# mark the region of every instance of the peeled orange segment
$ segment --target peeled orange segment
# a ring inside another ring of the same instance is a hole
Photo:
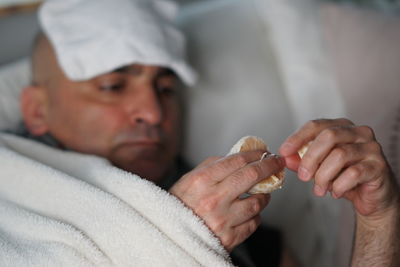
[[[248,194],[257,194],[262,193],[267,194],[272,192],[277,189],[281,189],[284,179],[284,171],[282,171],[277,174],[271,176],[264,179],[249,190]],[[229,155],[241,152],[257,150],[261,150],[268,151],[268,148],[264,141],[260,138],[255,136],[245,136],[238,141],[232,148],[228,154]]]
[[[303,158],[308,149],[310,144],[312,143],[310,141],[309,143],[305,145],[301,148],[298,150],[298,155],[299,153],[300,158]]]
[[[229,155],[241,152],[257,150],[261,150],[268,151],[268,148],[264,141],[260,138],[255,136],[246,136],[244,137],[243,137],[233,146],[228,154]]]

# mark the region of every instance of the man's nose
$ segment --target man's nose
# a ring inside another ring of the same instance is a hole
[[[139,88],[128,94],[130,95],[125,98],[125,104],[130,120],[131,124],[142,123],[144,122],[150,125],[158,125],[162,120],[162,109],[156,90],[151,86],[143,86]]]

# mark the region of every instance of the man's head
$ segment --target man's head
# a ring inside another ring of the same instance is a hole
[[[116,166],[131,172],[136,173],[147,179],[157,182],[170,170],[178,152],[180,133],[179,81],[175,74],[168,69],[157,66],[134,64],[120,68],[112,72],[97,76],[89,80],[79,82],[68,79],[58,64],[54,50],[48,39],[42,34],[37,39],[32,58],[33,84],[24,90],[21,99],[21,107],[25,123],[29,131],[34,135],[50,134],[68,149],[84,153],[97,155],[107,158]]]

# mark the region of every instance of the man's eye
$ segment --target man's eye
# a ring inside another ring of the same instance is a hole
[[[114,84],[105,84],[100,86],[100,90],[106,92],[119,92],[123,90],[124,86],[124,84],[122,83],[118,83]]]
[[[171,94],[171,96],[176,94],[177,90],[178,89],[172,86],[161,86],[157,88],[158,93],[162,95],[170,96]]]
[[[171,96],[175,94],[176,93],[176,89],[172,87],[161,87],[158,89],[158,93],[162,95]]]

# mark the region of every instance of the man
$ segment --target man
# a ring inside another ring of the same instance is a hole
[[[32,60],[33,85],[24,90],[21,97],[21,106],[26,128],[22,128],[19,135],[58,147],[87,154],[94,154],[106,158],[114,165],[120,168],[139,175],[165,188],[169,188],[188,168],[178,157],[179,148],[181,115],[179,102],[180,86],[178,77],[170,70],[161,67],[135,64],[129,65],[87,81],[75,82],[68,79],[58,65],[54,51],[49,40],[41,33],[37,38]],[[216,161],[216,157],[209,159],[195,170],[189,173],[169,190],[204,219],[228,251],[243,241],[256,229],[260,222],[259,214],[269,201],[269,195],[256,195],[236,203],[213,203],[220,190],[228,190],[232,192],[232,201],[247,189],[242,187],[238,192],[228,188],[229,183],[221,187],[206,180],[218,175],[227,180],[228,174],[248,162],[253,162],[248,171],[258,166],[262,151]],[[256,180],[268,176],[272,170],[278,171],[284,164],[282,159],[271,158],[268,166],[262,166]],[[245,179],[246,174],[234,174],[234,179]],[[278,246],[274,256],[279,258]],[[223,197],[227,198],[229,192],[225,192]],[[238,224],[233,227],[227,222]]]
[[[248,237],[260,223],[260,212],[268,204],[269,196],[257,195],[242,199],[238,198],[259,180],[282,169],[284,165],[283,158],[271,157],[259,161],[263,151],[245,153],[218,160],[211,159],[184,176],[179,184],[175,184],[169,191],[182,202],[134,176],[110,167],[109,163],[168,188],[179,173],[175,173],[180,139],[179,78],[188,83],[192,80],[188,67],[181,59],[182,41],[178,32],[169,24],[171,6],[162,1],[118,1],[80,1],[46,1],[40,12],[41,25],[46,34],[37,38],[32,59],[32,85],[26,88],[21,95],[21,108],[25,125],[20,133],[26,140],[6,135],[2,136],[0,152],[3,164],[1,184],[1,212],[7,215],[0,223],[0,230],[7,234],[0,242],[0,265],[72,265],[77,262],[96,265],[105,262],[120,265],[158,266],[229,265],[230,261],[227,253]],[[92,53],[103,46],[105,41],[104,47],[115,45],[119,50]],[[72,232],[71,236],[82,236],[72,241],[63,234],[65,226]],[[104,157],[106,162],[83,154]],[[124,32],[114,32],[124,23]],[[28,141],[34,139],[51,147]],[[22,234],[33,228],[38,229],[28,234]],[[95,25],[86,25],[92,18]],[[118,7],[118,13],[108,11]]]
[[[75,80],[69,79],[58,62],[62,60],[44,34],[38,38],[33,55],[33,84],[22,92],[21,107],[27,131],[24,136],[37,139],[65,151],[44,150],[62,159],[72,151],[82,154],[96,155],[106,159],[116,167],[138,175],[166,188],[200,218],[227,251],[231,251],[251,235],[260,223],[260,213],[269,201],[269,195],[254,195],[245,199],[238,199],[242,194],[262,179],[281,170],[285,166],[299,173],[299,178],[307,182],[314,178],[316,195],[323,196],[329,191],[336,198],[345,197],[353,203],[357,214],[357,234],[352,262],[353,266],[394,266],[398,264],[398,249],[399,195],[397,186],[372,131],[367,127],[354,126],[350,121],[344,119],[311,121],[286,140],[279,151],[283,157],[270,157],[260,160],[263,151],[241,153],[227,157],[211,157],[174,183],[178,162],[181,112],[179,108],[179,76],[169,68],[139,62],[122,65],[112,71],[97,75],[89,79]],[[4,147],[22,154],[55,169],[94,185],[107,193],[115,194],[119,201],[134,205],[120,192],[114,192],[110,188],[119,185],[107,185],[109,177],[102,177],[101,181],[84,177],[96,172],[97,165],[89,166],[82,174],[83,163],[86,159],[76,154],[71,155],[77,158],[76,165],[70,163],[65,167],[55,159],[38,157],[21,148],[23,141],[17,141],[4,137]],[[65,205],[65,213],[70,212],[69,217],[63,217],[64,211],[59,211],[62,201],[50,212],[48,207],[32,206],[13,196],[9,188],[3,188],[0,196],[8,202],[16,201],[18,205],[75,227],[93,240],[93,246],[98,246],[101,259],[103,250],[112,263],[117,265],[125,255],[116,253],[122,246],[111,249],[85,225],[74,219],[74,209],[69,205]],[[147,231],[149,235],[159,236],[154,229],[161,229],[161,240],[172,238],[168,231],[180,230],[176,234],[182,239],[189,239],[194,235],[200,251],[218,265],[230,264],[212,237],[203,238],[206,245],[202,245],[199,237],[206,234],[177,229],[164,229],[162,223],[158,223],[151,210],[142,210],[135,205],[135,210],[145,215],[137,218],[150,220],[156,226]],[[193,259],[201,264],[207,265],[196,252],[188,248],[192,244],[175,240],[170,245],[180,247],[173,250],[166,246],[166,251],[175,255],[161,255],[165,261],[184,251],[190,256],[181,257],[182,261],[189,262]],[[21,242],[6,231],[7,227],[0,224],[0,228],[9,238],[3,247],[10,249],[11,239],[21,247],[29,242]],[[131,259],[138,259],[133,264],[152,263],[152,257],[147,254],[143,255],[134,251]],[[310,148],[301,161],[297,155],[298,149],[312,141]],[[16,192],[24,197],[25,188],[18,183]],[[22,251],[33,251],[42,245],[35,237],[36,247]],[[171,216],[155,213],[167,222]],[[93,224],[93,228],[98,227],[97,222],[106,218],[98,218]],[[132,220],[133,228],[141,226]],[[105,239],[110,238],[109,232],[104,232]],[[143,192],[144,196],[151,197],[152,193]],[[7,174],[2,174],[3,181],[8,179]],[[7,180],[4,185],[10,185],[13,181]],[[163,254],[159,249],[151,253]],[[98,208],[98,202],[89,207]],[[126,229],[134,231],[129,224]],[[35,198],[40,202],[40,193]],[[82,202],[82,207],[91,204]],[[52,39],[58,49],[57,40]],[[109,176],[115,176],[114,169]],[[126,188],[128,195],[133,192]],[[48,256],[48,248],[43,255]],[[108,230],[107,226],[98,229]],[[172,201],[167,197],[165,201]]]

